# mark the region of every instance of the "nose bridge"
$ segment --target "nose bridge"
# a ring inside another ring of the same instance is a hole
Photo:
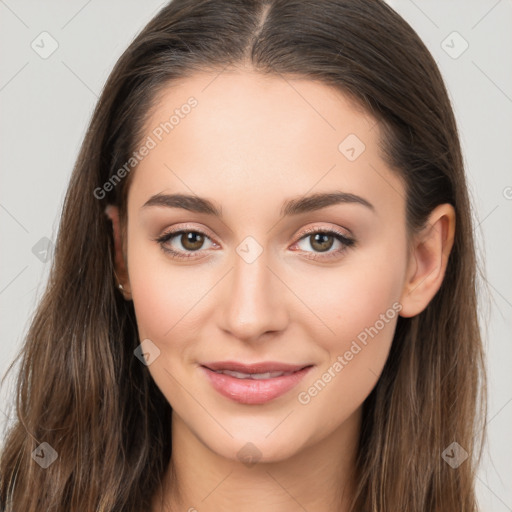
[[[270,264],[269,251],[265,250],[253,237],[247,237],[238,246],[233,257],[233,269],[229,281],[228,290],[223,308],[223,328],[240,339],[255,339],[266,332],[281,330],[286,323],[286,314],[283,293],[283,286],[269,268]]]

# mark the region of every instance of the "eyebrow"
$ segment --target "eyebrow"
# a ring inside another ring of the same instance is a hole
[[[282,206],[281,211],[281,216],[292,216],[319,210],[337,204],[361,204],[374,212],[375,208],[370,202],[363,198],[354,194],[340,191],[334,191],[326,193],[319,193],[290,199],[285,201]],[[216,216],[222,219],[222,208],[214,202],[208,199],[193,195],[181,194],[166,194],[158,193],[149,198],[141,208],[156,206],[172,208],[180,208],[193,212]]]

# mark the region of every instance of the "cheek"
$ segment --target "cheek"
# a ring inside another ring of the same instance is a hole
[[[397,317],[392,305],[398,301],[402,293],[405,259],[399,252],[394,253],[384,246],[373,252],[355,256],[335,270],[319,269],[309,269],[309,272],[295,272],[294,277],[294,291],[298,297],[303,298],[308,307],[316,316],[318,320],[309,322],[310,326],[316,326],[315,336],[311,339],[323,340],[324,347],[332,354],[344,349],[347,342],[353,339],[375,324],[385,337],[389,337],[389,322]],[[381,321],[386,312],[388,312],[383,325]],[[297,316],[296,322],[302,323]]]
[[[350,398],[357,405],[362,402],[376,382],[386,361],[392,341],[395,328],[401,306],[397,299],[399,296],[393,282],[384,279],[377,283],[372,280],[365,284],[357,280],[357,275],[353,275],[338,286],[332,294],[314,299],[311,304],[312,309],[323,312],[322,320],[329,330],[321,326],[310,332],[309,336],[325,351],[326,358],[315,378],[319,377],[332,388],[334,394],[344,403],[347,399],[347,392],[350,391]]]
[[[194,306],[207,292],[206,273],[192,265],[180,267],[172,264],[156,244],[143,239],[138,240],[135,234],[128,253],[128,268],[130,283],[140,336],[151,339],[161,344],[167,339],[173,339],[178,342],[182,337],[176,335],[186,327],[190,335],[194,324],[194,316],[199,308]]]
[[[171,297],[168,291],[168,287],[165,282],[165,278],[161,275],[157,275],[155,268],[148,267],[146,271],[132,270],[137,267],[134,265],[130,271],[130,283],[139,332],[141,338],[148,338],[156,342],[162,339],[168,331],[172,329],[177,320],[176,315],[179,301],[176,292]]]
[[[193,340],[199,339],[201,335],[200,330],[205,318],[198,319],[208,299],[208,289],[213,287],[207,283],[207,275],[193,266],[185,267],[173,266],[161,252],[143,241],[138,245],[134,238],[133,246],[128,255],[128,270],[140,341],[148,339],[160,350],[148,367],[151,376],[164,395],[176,410],[185,411],[190,405],[180,383],[189,382],[192,365],[186,364],[193,361]]]
[[[400,299],[406,262],[405,251],[397,251],[393,244],[379,246],[346,265],[337,273],[332,273],[322,294],[316,286],[314,293],[309,292],[308,303],[312,310],[320,312],[323,325],[308,334],[322,347],[326,354],[325,361],[318,370],[301,388],[297,401],[307,407],[310,417],[330,418],[321,429],[327,428],[334,423],[342,421],[358,408],[368,396],[378,380],[387,359],[401,308]],[[308,283],[303,281],[302,286],[305,291]]]

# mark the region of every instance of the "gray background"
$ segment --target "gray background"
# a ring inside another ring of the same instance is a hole
[[[1,310],[0,339],[0,377],[4,374],[20,347],[32,313],[45,284],[51,252],[45,252],[55,238],[63,197],[78,150],[99,93],[114,63],[135,35],[165,2],[161,1],[94,0],[38,1],[0,0],[0,160],[0,306]],[[484,510],[497,512],[512,511],[512,493],[509,464],[512,459],[512,445],[509,434],[512,423],[511,349],[512,297],[512,238],[511,234],[512,198],[511,146],[512,142],[512,0],[435,1],[419,0],[389,0],[390,4],[413,26],[433,54],[446,80],[459,125],[474,212],[478,252],[486,277],[480,282],[481,316],[488,360],[490,405],[488,420],[489,444],[478,477],[478,493]],[[7,426],[14,377],[12,373],[0,391],[0,432]],[[44,55],[52,46],[59,45],[51,55]]]

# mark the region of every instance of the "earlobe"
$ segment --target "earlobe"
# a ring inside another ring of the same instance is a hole
[[[105,214],[108,216],[112,223],[115,252],[115,274],[117,278],[117,285],[125,298],[127,299],[131,298],[131,292],[126,264],[123,252],[122,237],[119,219],[119,211],[118,207],[112,205],[108,205],[105,210]]]
[[[419,233],[415,237],[411,248],[412,252],[408,266],[401,299],[402,309],[399,314],[404,317],[412,317],[422,312],[436,294],[441,286],[444,278],[450,252],[453,246],[455,230],[455,210],[451,204],[442,204],[435,208],[430,215],[426,227]]]

